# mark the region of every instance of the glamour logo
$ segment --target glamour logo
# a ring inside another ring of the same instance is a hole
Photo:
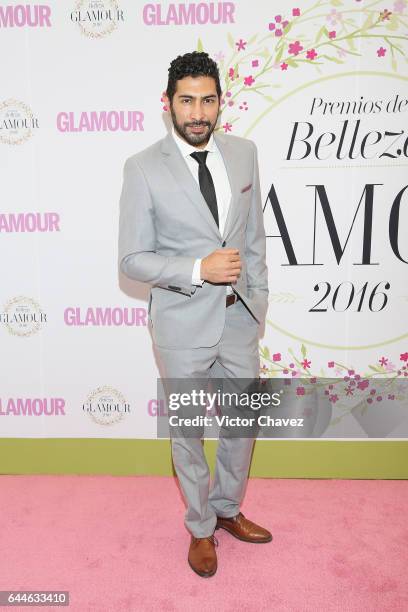
[[[119,23],[124,21],[124,15],[116,0],[77,0],[75,8],[71,13],[71,21],[79,26],[82,34],[91,38],[101,38],[113,32],[117,27]]]
[[[107,307],[90,307],[83,310],[79,307],[67,307],[64,312],[64,321],[67,326],[147,326],[147,310],[144,308],[131,307],[133,308]]]
[[[168,415],[168,412],[165,403],[163,399],[158,400],[156,399],[150,399],[148,402],[147,407],[147,411],[148,415],[153,417],[160,416],[164,416]]]
[[[129,131],[144,131],[143,123],[144,115],[142,111],[85,111],[77,115],[73,112],[60,112],[57,116],[57,129],[61,132],[72,132]]]
[[[270,189],[265,207],[270,203],[279,233],[267,234],[268,238],[281,238],[289,262],[280,265],[285,266],[320,266],[324,265],[323,261],[318,262],[316,252],[320,244],[319,235],[320,228],[326,226],[337,264],[342,264],[358,266],[378,266],[380,262],[372,260],[372,249],[373,235],[378,241],[381,237],[380,232],[374,232],[375,212],[375,196],[379,200],[383,209],[389,203],[389,217],[388,228],[383,233],[388,238],[391,249],[397,259],[403,263],[408,264],[408,256],[401,254],[400,247],[407,243],[403,240],[403,232],[400,233],[400,214],[404,196],[408,191],[408,185],[404,185],[396,194],[391,203],[385,201],[381,194],[382,183],[367,183],[362,188],[348,232],[344,232],[344,236],[340,235],[335,220],[334,209],[337,207],[330,203],[328,192],[324,184],[311,184],[305,186],[314,189],[310,198],[310,245],[312,257],[312,261],[298,261],[280,201],[274,183]],[[346,249],[350,250],[358,248],[358,261],[347,260],[343,259]],[[356,220],[359,213],[362,218],[362,225],[360,222],[360,241],[356,238],[349,242],[352,230],[356,226],[354,233],[359,230]],[[305,242],[305,223],[304,221],[302,241]],[[353,203],[347,202],[351,212]],[[341,197],[337,202],[338,207],[341,202]]]
[[[0,233],[40,232],[47,232],[60,231],[60,221],[59,214],[55,212],[47,212],[43,213],[37,212],[33,212],[29,213],[0,213]]]
[[[30,108],[22,102],[13,99],[9,99],[0,103],[0,142],[5,144],[18,145],[26,141],[31,137],[33,130],[39,127],[38,119],[34,117]]]
[[[109,386],[104,386],[96,389],[90,393],[86,401],[83,405],[83,411],[87,413],[94,422],[101,425],[112,425],[122,420],[124,416],[130,413],[130,405],[119,391]]]
[[[5,325],[10,334],[22,337],[31,336],[41,329],[42,324],[46,323],[46,313],[43,312],[37,302],[30,298],[22,296],[18,296],[10,300],[6,305],[2,313],[0,311],[0,322]]]
[[[232,2],[212,2],[208,3],[202,2],[197,3],[184,3],[163,5],[158,3],[154,4],[146,4],[143,8],[143,20],[146,25],[195,25],[235,23],[234,14],[236,5]]]
[[[19,4],[15,5],[0,6],[0,28],[19,27],[51,27],[51,23],[50,19],[51,13],[51,7],[46,5],[23,5]]]
[[[65,400],[62,398],[23,398],[9,398],[5,400],[0,399],[0,416],[65,416]]]

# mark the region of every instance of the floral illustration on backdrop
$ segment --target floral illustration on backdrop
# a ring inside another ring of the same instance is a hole
[[[279,90],[284,88],[286,75],[296,70],[302,80],[313,80],[313,75],[320,76],[327,73],[327,69],[336,65],[346,65],[351,59],[362,56],[360,44],[365,41],[364,54],[372,55],[378,65],[378,70],[398,74],[407,62],[408,24],[407,0],[396,0],[387,7],[382,0],[376,0],[372,2],[333,0],[318,0],[313,5],[305,10],[292,6],[284,13],[275,15],[271,7],[271,16],[263,31],[252,36],[235,39],[229,33],[228,38],[229,52],[219,51],[213,55],[219,66],[224,94],[222,99],[220,128],[225,132],[234,132],[239,122],[250,107],[253,96],[261,97],[268,107],[272,107],[279,102]],[[203,50],[203,44],[199,39],[197,50]],[[246,136],[252,128],[254,124],[245,131]],[[311,68],[313,72],[306,75],[306,70]]]
[[[354,368],[335,361],[327,361],[327,369],[322,368],[317,372],[313,369],[312,360],[308,358],[306,345],[302,344],[300,351],[301,355],[296,355],[292,348],[288,350],[290,356],[287,362],[280,352],[272,354],[267,346],[260,346],[261,365],[260,374],[261,378],[279,378],[284,380],[284,384],[292,387],[298,400],[304,397],[314,388],[322,388],[330,406],[339,403],[344,412],[331,421],[332,426],[349,414],[356,404],[360,404],[362,415],[372,404],[388,401],[399,401],[407,399],[408,381],[404,380],[408,375],[408,351],[401,353],[397,364],[393,363],[389,358],[382,355],[375,364],[370,364],[368,372],[359,372]],[[354,399],[352,407],[341,406],[341,400]]]

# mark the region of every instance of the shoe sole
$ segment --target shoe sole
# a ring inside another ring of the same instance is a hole
[[[267,539],[261,540],[253,540],[244,538],[239,536],[231,530],[226,527],[220,525],[215,527],[216,530],[221,529],[223,529],[229,533],[233,536],[241,541],[258,544],[268,543],[272,541],[273,540],[273,536],[271,534],[271,537]]]
[[[198,575],[205,578],[211,577],[216,573],[217,569],[217,566],[214,571],[210,573],[204,573],[199,571],[193,567],[189,560],[188,559],[188,563],[192,570]]]

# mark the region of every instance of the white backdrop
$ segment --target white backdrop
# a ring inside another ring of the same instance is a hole
[[[156,369],[146,322],[147,288],[117,276],[118,205],[125,159],[165,135],[165,111],[161,100],[171,59],[193,49],[204,49],[219,62],[224,94],[219,130],[253,139],[258,145],[266,231],[271,299],[265,335],[260,345],[264,375],[296,378],[326,375],[338,378],[404,379],[408,362],[407,303],[407,156],[408,69],[407,62],[408,10],[405,0],[392,3],[356,1],[236,2],[143,3],[138,0],[65,1],[42,4],[0,3],[0,47],[2,62],[0,93],[0,258],[2,269],[0,291],[0,437],[84,437],[155,438]],[[381,435],[398,437],[398,420]],[[351,429],[356,437],[368,437],[354,420]]]

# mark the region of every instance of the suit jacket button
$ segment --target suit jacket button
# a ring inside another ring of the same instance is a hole
[[[168,286],[169,289],[179,291],[181,290],[181,288],[177,286]]]
[[[223,241],[222,246],[223,247],[227,246],[226,245],[226,241]]]

